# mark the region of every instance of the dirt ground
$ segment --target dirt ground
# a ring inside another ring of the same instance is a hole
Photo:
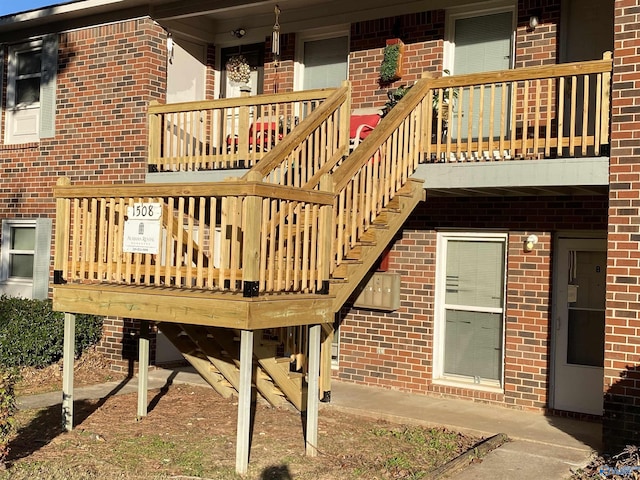
[[[9,467],[0,477],[16,479],[38,478],[43,479],[125,478],[226,479],[240,478],[235,473],[237,398],[225,399],[208,388],[185,385],[172,385],[167,388],[149,392],[149,415],[140,421],[136,419],[137,396],[133,394],[110,396],[100,400],[75,402],[75,431],[63,433],[60,426],[60,405],[36,411],[20,411],[17,416],[17,432],[10,444]],[[254,414],[248,478],[264,480],[349,479],[427,479],[428,472],[454,458],[476,444],[480,439],[441,429],[394,424],[355,416],[327,408],[321,409],[319,423],[319,455],[314,458],[306,457],[303,433],[304,419],[292,408],[273,408],[259,401]],[[20,395],[61,388],[61,366],[53,366],[41,371],[25,371],[19,390]],[[98,354],[91,352],[76,365],[75,386],[107,380],[117,380]]]

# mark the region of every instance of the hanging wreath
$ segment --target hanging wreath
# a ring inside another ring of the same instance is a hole
[[[228,77],[231,81],[239,83],[248,83],[250,79],[250,73],[251,69],[246,59],[243,55],[234,55],[227,61],[226,65],[226,69]]]

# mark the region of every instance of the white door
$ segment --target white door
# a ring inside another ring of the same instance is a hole
[[[451,74],[457,75],[509,69],[511,65],[511,59],[513,28],[512,11],[462,18],[456,18],[452,23],[453,32],[452,39],[454,44],[452,69]],[[457,115],[462,115],[463,119],[460,134],[463,138],[468,138],[468,114],[472,109],[473,125],[472,137],[477,139],[478,133],[480,102],[480,87],[474,89],[474,102],[470,109],[468,90],[464,93],[462,97],[455,100],[454,119],[451,126],[453,138],[457,138]],[[486,112],[483,117],[483,134],[488,136],[489,130],[488,108],[490,97],[490,90],[486,88],[484,103]],[[501,107],[501,91],[497,90],[495,94],[494,111],[494,124],[499,126]]]
[[[602,415],[603,401],[603,379],[606,267],[606,239],[559,239],[558,244],[556,271],[556,284],[554,289],[555,307],[555,321],[553,327],[553,335],[555,347],[553,381],[553,405],[555,409],[592,414]]]

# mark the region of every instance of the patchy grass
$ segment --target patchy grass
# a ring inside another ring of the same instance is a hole
[[[136,394],[109,397],[105,400],[76,402],[75,411],[77,428],[71,432],[62,432],[60,425],[60,406],[40,410],[22,411],[17,414],[18,432],[10,443],[9,468],[0,474],[0,479],[21,479],[66,480],[119,478],[126,479],[164,479],[197,478],[221,480],[241,479],[235,473],[235,455],[237,404],[234,399],[225,400],[208,388],[177,385],[150,393],[150,402],[154,407],[144,419],[136,421]],[[311,458],[304,455],[303,420],[299,413],[286,409],[274,409],[259,403],[255,409],[248,479],[281,480],[424,479],[430,471],[472,447],[479,439],[443,429],[394,424],[357,417],[328,407],[320,411],[318,457]]]

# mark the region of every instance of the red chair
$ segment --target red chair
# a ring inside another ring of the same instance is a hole
[[[381,120],[381,116],[377,114],[367,114],[359,115],[355,114],[350,116],[350,146],[351,150],[357,147],[359,143],[371,133]]]

